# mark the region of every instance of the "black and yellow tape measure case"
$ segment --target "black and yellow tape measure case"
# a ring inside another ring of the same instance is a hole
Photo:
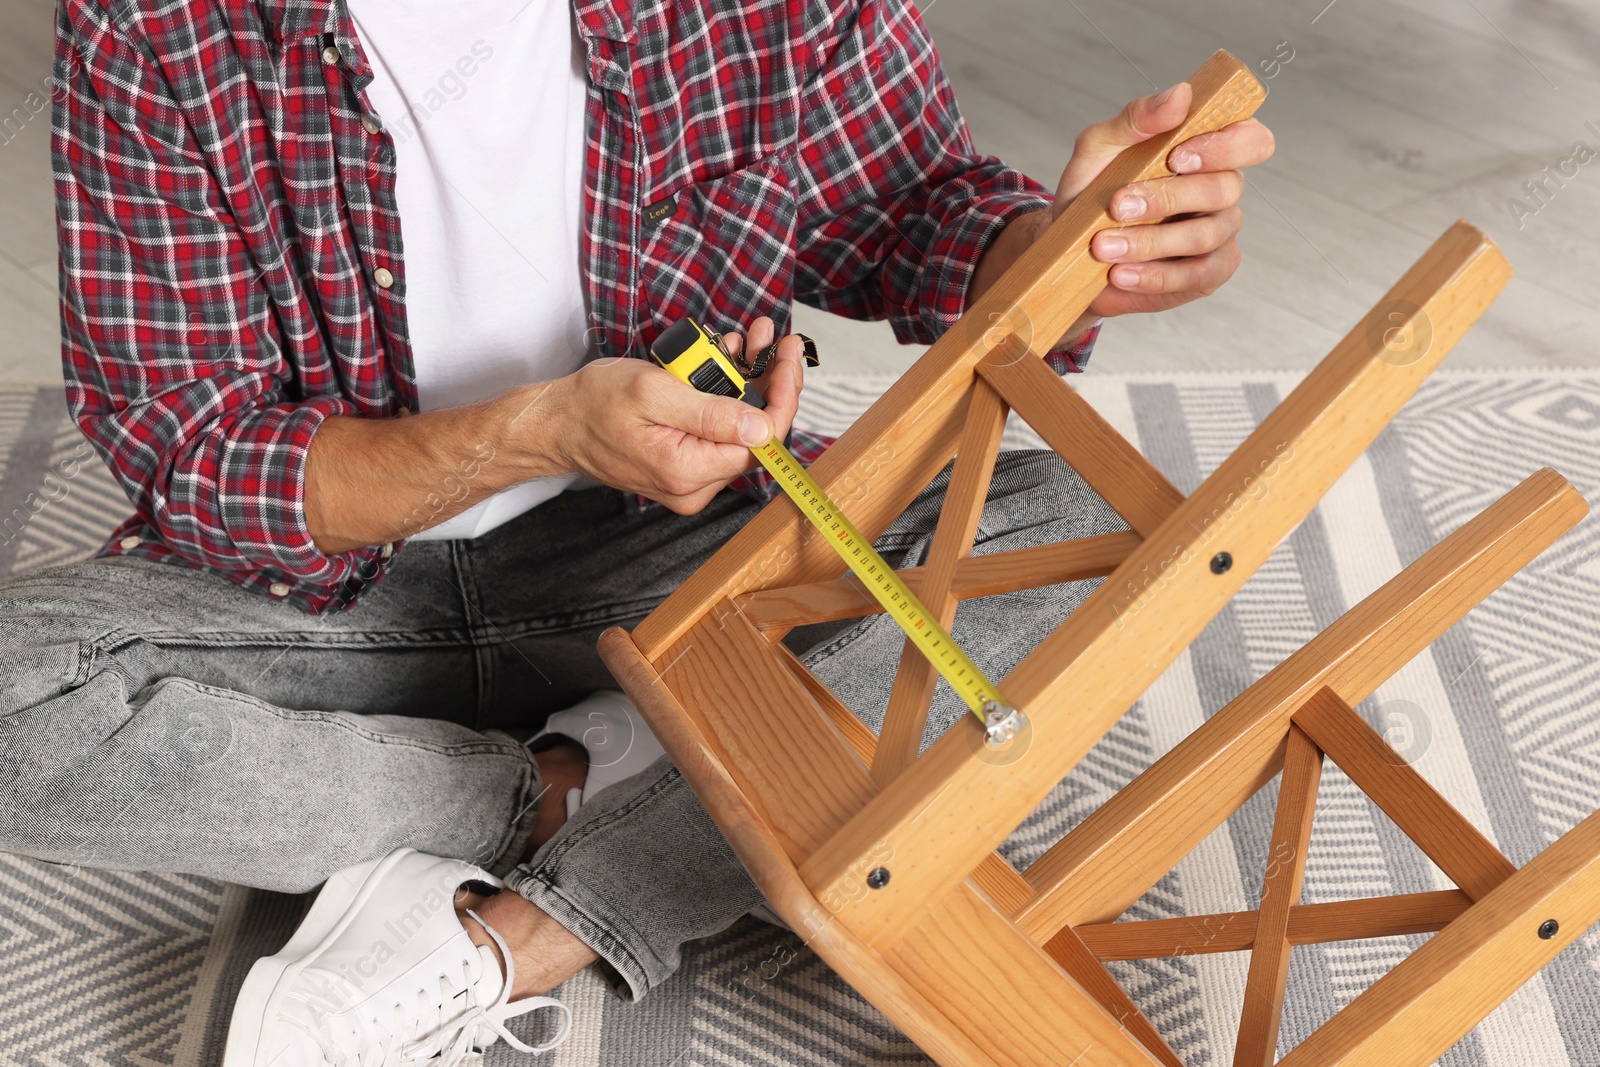
[[[690,319],[682,319],[664,331],[650,351],[654,360],[685,383],[703,393],[739,399],[759,409],[766,409],[766,400],[736,367],[719,337]]]

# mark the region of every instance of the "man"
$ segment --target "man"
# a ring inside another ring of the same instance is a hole
[[[510,1033],[509,1018],[547,1008],[546,1048],[562,1039],[564,1008],[543,995],[596,958],[636,997],[672,974],[680,947],[760,905],[761,898],[626,702],[605,693],[551,716],[610,683],[592,647],[606,625],[633,625],[755,512],[748,445],[789,433],[803,382],[799,342],[785,339],[763,381],[767,411],[696,393],[641,358],[660,331],[685,315],[722,326],[735,352],[763,350],[785,333],[793,300],[892,323],[903,341],[932,341],[987,289],[1121,148],[1179,124],[1191,99],[1186,84],[1140,100],[1079,136],[1055,195],[975,150],[915,9],[903,0],[180,0],[157,6],[66,0],[59,6],[55,140],[67,392],[74,415],[138,508],[96,560],[19,578],[1,588],[0,848],[87,866],[185,871],[291,892],[325,886],[295,940],[252,972],[233,1019],[228,1065],[458,1062]],[[1238,265],[1240,169],[1270,156],[1271,134],[1252,121],[1175,149],[1170,178],[1119,191],[1113,210],[1132,225],[1095,238],[1112,285],[1057,349],[1061,369],[1081,369],[1100,317],[1166,309],[1215,290]],[[982,530],[982,552],[1118,527],[1116,517],[1053,456],[1004,456]],[[870,719],[897,637],[878,618],[830,635],[807,660]],[[977,601],[961,622],[996,670],[1081,600],[1082,589],[1050,598]],[[879,544],[897,559],[920,552],[938,511],[937,482]],[[813,456],[822,442],[795,431],[796,449]]]

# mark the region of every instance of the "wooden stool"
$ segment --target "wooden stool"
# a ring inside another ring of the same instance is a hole
[[[902,655],[880,740],[780,642],[795,625],[869,615],[880,609],[786,498],[771,503],[631,635],[615,628],[601,638],[603,656],[777,910],[827,962],[936,1060],[948,1067],[1182,1065],[1100,961],[1252,949],[1237,1067],[1273,1063],[1291,945],[1429,931],[1438,934],[1285,1057],[1294,1067],[1419,1067],[1432,1061],[1600,917],[1600,816],[1590,818],[1519,871],[1385,743],[1351,708],[1587,513],[1582,498],[1559,474],[1543,469],[1422,557],[1255,684],[1020,874],[994,851],[1204,627],[1385,426],[1511,276],[1493,243],[1464,222],[1447,231],[1334,350],[1190,497],[1185,498],[1034,352],[1064,334],[1106,284],[1106,268],[1087,253],[1116,187],[1166,174],[1165,157],[1178,142],[1249,116],[1265,95],[1246,67],[1219,52],[1194,76],[1194,110],[1183,128],[1125,151],[1007,276],[813,466],[815,476],[875,538],[954,455],[949,490],[926,563],[903,576],[947,626],[959,600],[1107,575],[1101,586],[999,685],[1032,725],[1002,750],[989,747],[977,719],[966,717],[918,756],[937,675],[913,648]],[[1452,891],[1318,905],[1298,903],[1323,757],[1332,758],[1460,887]],[[979,557],[969,555],[1008,410],[1022,416],[1127,522],[1127,532]],[[1281,772],[1283,778],[1261,910],[1240,914],[1112,924],[1241,804]]]

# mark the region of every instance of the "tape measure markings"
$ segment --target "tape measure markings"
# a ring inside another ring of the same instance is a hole
[[[775,439],[753,450],[768,471],[811,522],[822,531],[855,574],[935,666],[972,711],[987,724],[986,706],[1005,703],[993,684],[956,643],[898,575],[839,510],[801,464],[779,440]]]

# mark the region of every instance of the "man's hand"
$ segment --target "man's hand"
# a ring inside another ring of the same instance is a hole
[[[400,418],[372,419],[338,415],[323,422],[312,440],[305,473],[304,509],[309,533],[322,552],[335,553],[405,538],[451,518],[497,492],[533,478],[581,471],[610,486],[644,494],[685,515],[702,509],[729,482],[757,463],[748,448],[788,434],[803,383],[803,344],[791,336],[757,384],[769,402],[765,413],[734,399],[702,395],[653,363],[635,359],[600,360],[563,379],[521,387],[486,402]],[[770,318],[752,323],[748,342],[758,350],[771,344],[775,329]],[[730,333],[724,343],[737,356],[746,339]]]
[[[1167,158],[1173,176],[1122,187],[1111,196],[1112,218],[1122,222],[1147,224],[1105,229],[1094,236],[1090,251],[1098,261],[1110,264],[1109,283],[1062,343],[1074,342],[1096,318],[1169,309],[1211,294],[1231,277],[1241,261],[1236,239],[1242,223],[1238,202],[1245,183],[1240,169],[1266,161],[1274,151],[1274,139],[1267,127],[1252,118],[1178,144]],[[1123,149],[1183,124],[1192,102],[1192,87],[1185,81],[1159,94],[1133,99],[1117,117],[1091,126],[1078,136],[1051,208],[1013,221],[990,248],[973,283],[974,302],[1107,166]]]
[[[613,487],[650,497],[680,514],[692,514],[704,508],[728,483],[756,465],[749,448],[789,434],[803,383],[803,347],[798,337],[789,337],[757,385],[769,403],[764,412],[735,399],[700,394],[655,364],[633,359],[612,359],[593,362],[563,382],[567,394],[560,403],[565,430],[558,443],[566,466]],[[776,326],[764,317],[750,326],[748,342],[754,350],[771,345]],[[737,357],[747,341],[738,334],[727,334],[724,345]]]
[[[1167,158],[1174,176],[1126,186],[1111,196],[1111,215],[1119,221],[1156,223],[1103,230],[1091,242],[1091,253],[1102,262],[1116,264],[1109,273],[1111,285],[1091,306],[1089,311],[1101,317],[1169,309],[1214,292],[1233,275],[1241,256],[1235,239],[1243,222],[1237,204],[1245,185],[1241,169],[1262,163],[1273,155],[1274,138],[1266,126],[1252,119],[1180,143]],[[1052,220],[1125,148],[1177,127],[1186,119],[1192,99],[1192,88],[1185,82],[1154,96],[1132,100],[1116,118],[1094,125],[1080,134],[1058,189]]]

